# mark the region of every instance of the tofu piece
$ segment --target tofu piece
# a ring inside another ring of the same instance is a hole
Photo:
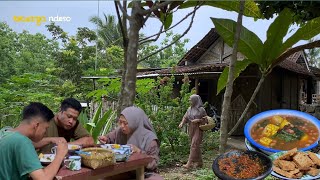
[[[306,153],[300,152],[298,152],[294,157],[293,155],[293,160],[296,165],[297,165],[300,170],[309,170],[312,165],[313,167],[314,163],[309,157]]]
[[[277,126],[273,124],[268,124],[264,129],[262,132],[262,135],[266,137],[269,137],[275,134],[276,134],[279,129],[279,126]]]
[[[293,174],[292,174],[277,167],[273,166],[273,171],[274,171],[279,174],[286,177],[291,178],[293,178]]]
[[[276,115],[274,116],[272,116],[270,120],[273,124],[278,125],[279,125],[283,122],[284,118],[280,117],[282,116]]]
[[[316,176],[320,173],[320,169],[312,168],[311,167],[309,171],[307,171],[307,174],[312,176]]]
[[[269,146],[272,141],[273,140],[267,137],[263,137],[259,139],[259,141],[262,145],[267,146]]]
[[[309,157],[314,163],[315,164],[318,166],[320,166],[320,160],[316,154],[312,152],[308,151],[307,152],[307,153]]]
[[[277,159],[281,160],[291,160],[294,155],[296,155],[297,151],[298,152],[297,148],[295,148],[288,151],[288,152],[282,155]]]
[[[278,160],[278,162],[277,162],[279,166],[282,170],[288,171],[292,171],[296,170],[296,164],[294,162],[285,160]]]

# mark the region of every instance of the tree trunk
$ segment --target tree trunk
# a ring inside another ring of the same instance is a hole
[[[228,125],[230,110],[231,100],[233,89],[234,76],[235,64],[237,60],[237,54],[238,44],[240,37],[241,30],[242,24],[242,19],[245,1],[244,0],[240,0],[240,8],[237,21],[236,33],[234,39],[233,50],[229,68],[228,83],[227,81],[226,89],[224,94],[224,98],[222,108],[221,122],[220,135],[220,142],[219,153],[221,154],[225,152],[226,148],[227,141],[228,135]]]
[[[138,59],[137,55],[139,42],[139,32],[142,26],[142,21],[141,21],[143,18],[139,13],[140,6],[141,2],[139,1],[132,1],[132,8],[131,15],[132,19],[129,19],[129,26],[130,24],[128,38],[129,39],[127,51],[126,56],[126,63],[125,70],[123,73],[123,81],[121,89],[120,100],[121,105],[120,103],[119,105],[120,111],[129,106],[132,106],[134,103],[136,92],[136,79],[137,69]]]
[[[122,16],[122,22],[121,20],[120,13],[116,6],[117,12],[117,13],[119,20],[119,24],[121,25],[121,29],[123,38],[124,56],[124,62],[122,70],[121,87],[124,87],[125,85],[125,76],[127,68],[127,60],[128,42],[128,37],[127,24],[127,20],[126,16]],[[122,106],[123,98],[120,98],[123,96],[120,96],[117,109],[117,117],[119,117],[122,110]],[[125,1],[123,1],[123,7],[126,12],[127,9],[127,2]],[[123,90],[125,89],[123,88],[121,88],[120,93],[120,95],[124,94]]]

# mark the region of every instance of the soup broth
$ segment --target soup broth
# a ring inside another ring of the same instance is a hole
[[[289,150],[295,148],[303,148],[309,146],[317,141],[319,136],[318,128],[311,122],[304,119],[293,116],[281,115],[276,115],[261,120],[254,124],[251,130],[251,137],[258,143],[266,147],[274,149],[283,150]]]

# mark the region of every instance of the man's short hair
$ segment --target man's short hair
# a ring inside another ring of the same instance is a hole
[[[80,102],[73,98],[68,98],[64,100],[63,100],[60,107],[61,111],[65,111],[69,108],[75,109],[76,110],[80,113],[82,109],[82,107],[80,103]]]
[[[22,120],[29,120],[34,117],[39,117],[43,118],[46,122],[49,122],[54,116],[53,112],[46,106],[44,104],[37,102],[31,102],[30,104],[25,107],[24,108],[22,114]]]

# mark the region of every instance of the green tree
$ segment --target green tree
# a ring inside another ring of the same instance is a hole
[[[312,19],[320,16],[320,2],[318,1],[259,1],[261,0],[257,1],[256,2],[265,18],[270,19],[268,18],[273,18],[274,14],[278,14],[286,8],[290,9],[294,14],[291,18],[293,22],[299,23],[303,23]]]
[[[0,127],[7,126],[15,126],[19,123],[20,115],[22,108],[30,102],[41,102],[49,106],[51,109],[56,110],[59,106],[60,101],[65,97],[71,97],[74,93],[76,91],[76,87],[69,81],[63,81],[57,77],[46,73],[23,73],[25,74],[11,76],[8,80],[1,85],[0,90]]]
[[[16,73],[14,66],[15,53],[16,53],[15,49],[16,45],[16,40],[18,37],[17,33],[16,33],[5,23],[0,22],[0,40],[1,38],[0,45],[0,64],[1,68],[0,75],[0,83],[4,83],[5,79],[10,77],[11,75]]]
[[[58,44],[53,40],[48,39],[43,35],[39,33],[35,34],[31,34],[26,31],[19,33],[14,32],[7,24],[0,22],[0,36],[1,40],[0,45],[0,55],[1,59],[0,63],[2,68],[0,74],[0,82],[3,81],[13,75],[18,75],[24,73],[42,73],[46,71],[46,68],[50,68],[53,67],[54,59],[54,55],[58,48]]]
[[[160,43],[161,47],[167,46],[173,42],[175,42],[173,45],[154,55],[140,62],[140,65],[147,68],[161,68],[172,67],[176,65],[181,58],[185,55],[187,51],[185,47],[186,43],[188,43],[190,39],[184,39],[182,40],[178,39],[180,35],[179,34],[175,34],[174,35],[172,31],[170,31],[166,33],[166,37]],[[152,45],[151,43],[147,43],[147,44],[142,45],[139,50],[139,57],[143,57],[151,53],[160,48],[158,45]]]
[[[319,69],[320,65],[320,48],[315,48],[311,49],[307,49],[306,52],[307,59],[309,62],[311,66],[318,67]],[[317,41],[314,39],[310,39],[309,42],[310,43],[315,42],[313,41]]]
[[[99,47],[101,47],[104,49],[105,49],[111,46],[116,46],[123,47],[123,41],[120,26],[117,21],[115,16],[103,14],[103,19],[98,16],[95,16],[90,18],[90,22],[94,23],[97,27],[97,32],[99,44]]]

